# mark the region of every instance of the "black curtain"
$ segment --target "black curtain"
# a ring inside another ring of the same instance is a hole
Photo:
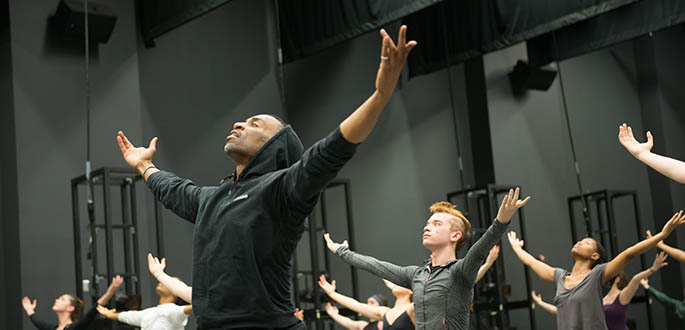
[[[278,0],[278,14],[281,32],[281,46],[285,63],[300,59],[342,42],[353,38],[370,31],[375,30],[384,25],[439,2],[443,0],[320,0]]]
[[[425,74],[445,68],[449,64],[454,64],[532,38],[613,10],[641,0],[528,0],[446,0],[441,4],[427,8],[404,18],[402,22],[408,26],[408,39],[418,40],[420,46],[415,48],[408,60],[409,64],[410,77]]]
[[[138,7],[142,32],[145,43],[149,45],[156,38],[176,28],[229,2],[229,0],[138,0]]]
[[[584,54],[672,26],[685,22],[685,0],[644,0],[583,22],[569,26],[554,32],[543,35],[528,41],[527,45],[530,62],[535,65],[543,65],[555,60],[562,60]]]

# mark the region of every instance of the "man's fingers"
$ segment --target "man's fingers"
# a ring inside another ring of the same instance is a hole
[[[505,195],[502,201],[502,202],[501,206],[504,207],[508,204],[509,198],[509,196],[507,195]]]
[[[134,147],[122,131],[119,131],[118,136],[121,137],[122,141],[123,141],[124,145],[127,149],[130,148]]]
[[[651,131],[647,131],[646,135],[647,137],[647,142],[651,144],[652,142],[653,144],[653,137]]]
[[[517,187],[515,190],[513,198],[513,201],[517,201],[519,200],[520,188]]]
[[[381,29],[380,32],[382,38],[389,37],[389,36],[385,30],[386,29]]]
[[[123,154],[127,149],[124,142],[123,141],[122,137],[119,135],[117,135],[117,142],[119,146],[122,153]]]
[[[158,139],[157,137],[154,137],[151,141],[149,145],[149,148],[156,151],[156,146]]]
[[[387,37],[388,42],[388,46],[389,46],[391,50],[395,50],[397,48],[394,42],[390,36]]]
[[[519,202],[518,205],[519,208],[524,206],[530,201],[531,197],[532,196],[527,196],[524,200]]]
[[[391,54],[390,51],[390,38],[387,36],[385,36],[382,41],[382,47],[381,56],[384,58],[389,58]],[[386,60],[380,59],[382,60],[380,61],[388,61]]]
[[[400,28],[398,38],[398,49],[402,50],[405,48],[406,44],[406,33],[407,29],[406,25],[402,25]]]
[[[413,41],[409,41],[406,45],[405,52],[405,56],[407,56],[414,47],[418,45],[417,41],[411,40]]]
[[[628,135],[634,137],[634,135],[632,131],[632,129],[629,125],[627,128],[628,132]]]

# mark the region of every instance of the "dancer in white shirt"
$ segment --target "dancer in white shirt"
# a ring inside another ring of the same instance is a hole
[[[156,293],[160,296],[159,305],[145,309],[141,311],[127,311],[118,313],[113,309],[108,309],[102,306],[97,307],[99,313],[110,319],[122,322],[130,325],[139,327],[143,330],[183,330],[187,322],[188,316],[192,311],[192,306],[188,305],[184,306],[175,305],[175,301],[179,298],[160,282],[156,288]]]

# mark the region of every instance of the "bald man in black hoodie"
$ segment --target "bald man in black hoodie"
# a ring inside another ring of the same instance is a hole
[[[140,173],[156,197],[168,208],[181,217],[195,224],[193,239],[193,269],[192,302],[199,329],[304,329],[305,325],[293,315],[295,308],[291,300],[290,272],[292,255],[304,230],[304,221],[314,207],[321,192],[353,155],[357,145],[366,139],[385,105],[391,97],[407,56],[417,42],[413,41],[406,42],[406,26],[401,26],[397,46],[384,30],[380,31],[382,38],[381,58],[374,93],[330,134],[305,151],[298,137],[291,127],[273,115],[263,114],[250,117],[246,121],[235,123],[226,140],[224,151],[237,165],[232,177],[218,186],[199,187],[189,180],[182,179],[169,172],[158,170],[152,162],[156,147],[157,138],[153,138],[147,148],[133,146],[122,132],[118,133],[117,140],[126,163]]]

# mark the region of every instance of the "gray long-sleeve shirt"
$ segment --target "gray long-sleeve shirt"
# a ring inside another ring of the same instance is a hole
[[[432,266],[430,262],[423,266],[408,266],[402,267],[354,252],[343,246],[337,250],[337,254],[346,262],[356,267],[366,270],[379,277],[384,278],[400,286],[413,290],[417,330],[457,329],[462,330],[469,330],[469,310],[473,297],[473,289],[478,270],[492,247],[496,244],[507,229],[507,225],[495,220],[485,233],[468,251],[463,259],[454,260],[440,266]]]

